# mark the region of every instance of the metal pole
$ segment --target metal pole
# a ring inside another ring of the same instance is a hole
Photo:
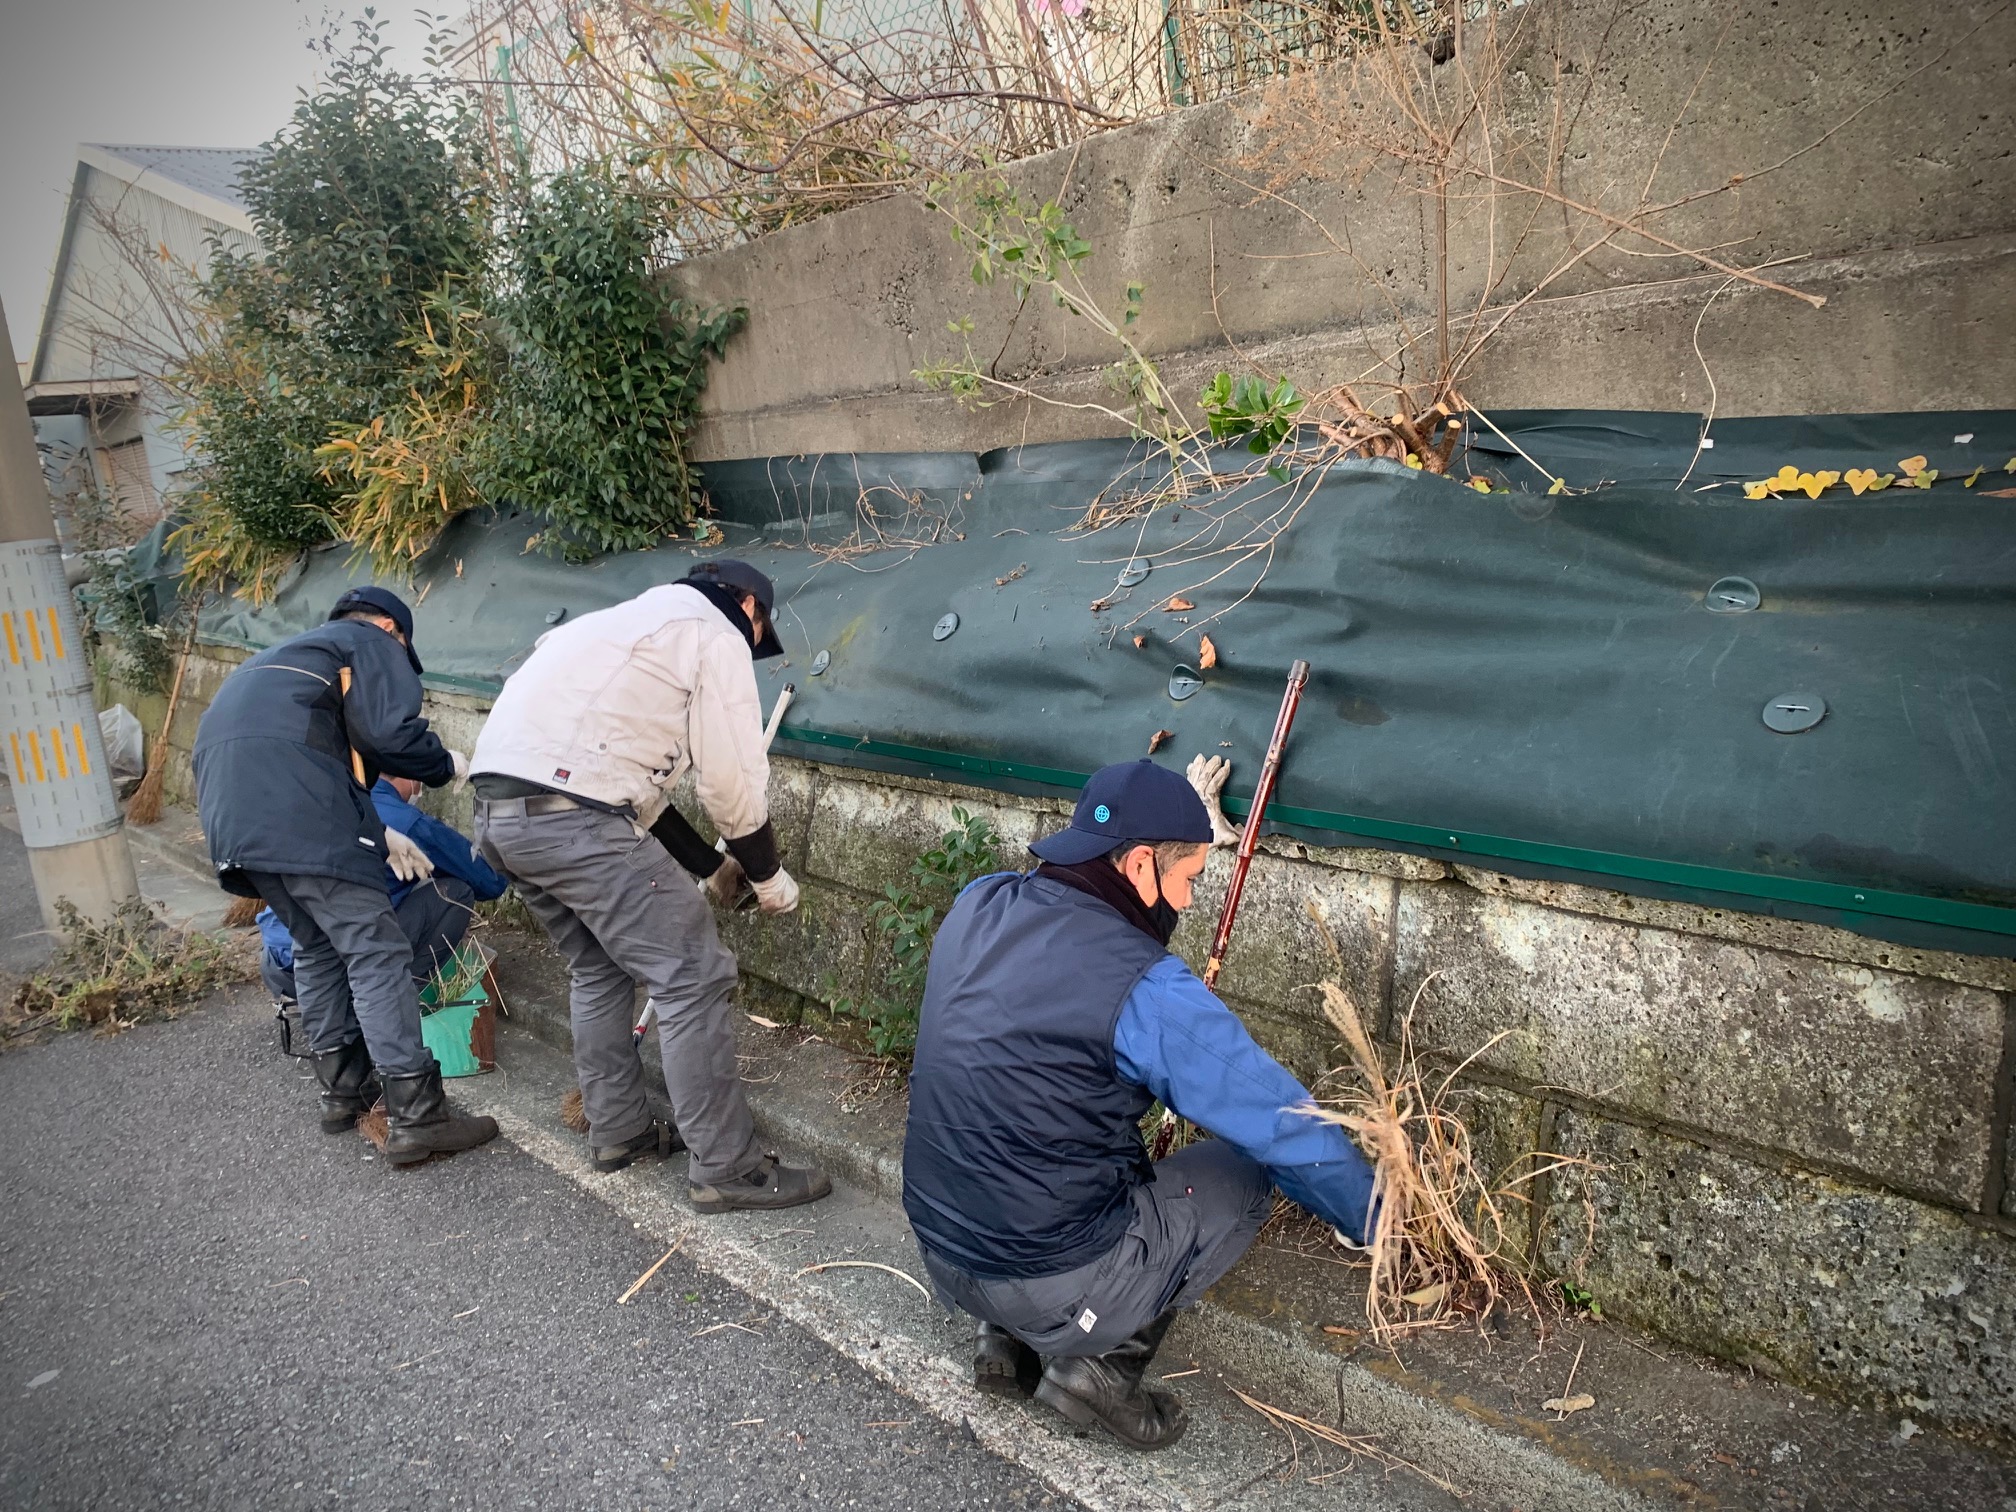
[[[1311,670],[1306,659],[1293,661],[1252,804],[1242,833],[1214,939],[1202,978],[1206,986],[1215,988],[1239,908],[1248,871],[1259,840],[1264,812],[1272,796],[1288,737]]]
[[[140,893],[97,719],[92,672],[60,556],[49,499],[20,383],[4,309],[0,308],[0,506],[0,755],[12,787],[44,926],[57,931],[56,901],[66,898],[86,919],[107,920]]]

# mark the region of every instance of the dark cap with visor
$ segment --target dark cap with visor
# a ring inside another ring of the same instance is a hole
[[[414,645],[412,612],[403,600],[389,590],[373,585],[364,585],[349,589],[338,598],[328,617],[331,621],[356,612],[369,613],[391,619],[404,638],[406,654],[416,675],[424,670]]]
[[[1103,767],[1087,781],[1068,828],[1032,844],[1029,849],[1042,860],[1070,866],[1108,854],[1124,843],[1155,844],[1184,841],[1210,843],[1214,832],[1203,801],[1183,776],[1145,759]]]
[[[755,598],[765,614],[763,632],[752,648],[753,659],[760,660],[781,654],[783,649],[774,628],[774,587],[770,579],[756,567],[742,560],[724,558],[700,562],[688,572],[685,582],[712,583],[739,596],[745,594]]]

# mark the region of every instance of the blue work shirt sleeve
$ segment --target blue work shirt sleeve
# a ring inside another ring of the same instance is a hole
[[[1311,1115],[1309,1091],[1255,1042],[1243,1024],[1183,961],[1171,955],[1144,974],[1124,1004],[1115,1029],[1116,1066],[1123,1077],[1149,1090],[1164,1104],[1263,1166],[1282,1192],[1357,1242],[1364,1242],[1373,1184],[1372,1169],[1344,1129]]]
[[[471,842],[452,827],[428,815],[399,796],[389,783],[381,779],[372,790],[373,804],[385,826],[405,834],[426,854],[438,873],[458,878],[469,885],[478,901],[488,901],[501,896],[509,885],[508,879],[496,872],[474,852]]]

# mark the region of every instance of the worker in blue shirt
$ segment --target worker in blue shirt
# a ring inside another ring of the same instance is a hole
[[[1310,1096],[1167,945],[1206,860],[1213,830],[1204,802],[1183,777],[1144,760],[1104,768],[1088,781],[1069,828],[1036,843],[1037,870],[984,876],[959,895],[936,936],[921,1010],[904,1155],[904,1204],[938,1295],[980,1320],[974,1384],[996,1393],[1027,1392],[1081,1426],[1099,1423],[1132,1448],[1157,1449],[1176,1442],[1187,1420],[1175,1396],[1142,1380],[1176,1310],[1193,1305],[1249,1248],[1269,1212],[1275,1187],[1359,1242],[1369,1233],[1373,1171],[1342,1128],[1312,1116]],[[1214,1135],[1151,1163],[1140,1135],[1140,1121],[1157,1100]]]
[[[387,832],[405,837],[417,851],[401,846],[401,864],[386,863],[384,876],[396,920],[412,947],[411,974],[418,983],[429,980],[460,945],[473,914],[473,902],[494,900],[506,891],[510,882],[475,854],[470,841],[450,826],[422,812],[412,802],[423,786],[409,779],[380,777],[370,792],[373,805]],[[269,906],[256,916],[264,947],[261,962],[261,977],[277,1000],[294,1002],[293,939]]]

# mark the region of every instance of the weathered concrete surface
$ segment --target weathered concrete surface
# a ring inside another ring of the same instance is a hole
[[[1596,1170],[1564,1172],[1557,1182],[1542,1254],[1555,1273],[1581,1277],[1607,1310],[1678,1341],[1809,1384],[1828,1385],[1862,1399],[1893,1397],[1905,1410],[2006,1434],[2016,1414],[2016,1236],[1978,1226],[1929,1205],[1807,1174],[1767,1169],[1710,1148],[1565,1109],[1554,1122],[1553,1149],[1595,1162]],[[1594,1207],[1593,1235],[1585,1220],[1584,1199]]]
[[[1556,1088],[1639,1114],[1864,1173],[1887,1186],[1933,1194],[1961,1209],[1980,1206],[1997,1140],[1992,1070],[2002,1053],[2003,1011],[1999,997],[1979,989],[1541,909],[1453,884],[1402,884],[1396,938],[1395,997],[1408,1000],[1432,973],[1440,978],[1421,994],[1413,1029],[1420,1044],[1461,1058],[1502,1030],[1514,1031],[1482,1056],[1479,1066],[1523,1083]]]
[[[1541,135],[1563,109],[1562,193],[1616,215],[1647,202],[1677,205],[1653,223],[1667,239],[1723,253],[1828,300],[1818,311],[1638,241],[1569,263],[1594,222],[1513,190],[1495,208],[1477,183],[1459,186],[1450,217],[1450,306],[1501,313],[1534,291],[1463,384],[1480,405],[1709,409],[1727,415],[2001,406],[2016,386],[2007,315],[2016,291],[2016,232],[2007,191],[2016,18],[1985,0],[1932,7],[1891,0],[1844,6],[1750,0],[1716,10],[1680,0],[1550,0],[1519,12],[1528,63],[1510,79],[1502,120]],[[1348,148],[1324,154],[1324,133],[1348,112],[1318,77],[1156,119],[1014,167],[1008,176],[1036,200],[1055,198],[1096,250],[1085,266],[1092,293],[1116,308],[1126,281],[1147,287],[1138,340],[1184,398],[1215,369],[1253,362],[1310,390],[1367,377],[1422,377],[1423,357],[1387,360],[1432,322],[1436,281],[1432,206],[1383,170],[1350,184]],[[677,277],[688,294],[749,304],[750,322],[709,382],[697,452],[703,457],[986,447],[1115,431],[1105,415],[1018,402],[974,412],[922,391],[912,371],[958,354],[946,322],[973,316],[972,348],[1001,375],[1063,400],[1111,403],[1099,372],[1114,356],[1088,327],[1037,299],[1019,311],[1007,286],[976,290],[945,220],[906,197],[812,222],[682,266]],[[1278,137],[1315,145],[1317,175],[1284,174],[1267,194],[1266,144]],[[1507,153],[1500,171],[1533,182],[1548,164]],[[1557,62],[1575,70],[1557,92]]]

